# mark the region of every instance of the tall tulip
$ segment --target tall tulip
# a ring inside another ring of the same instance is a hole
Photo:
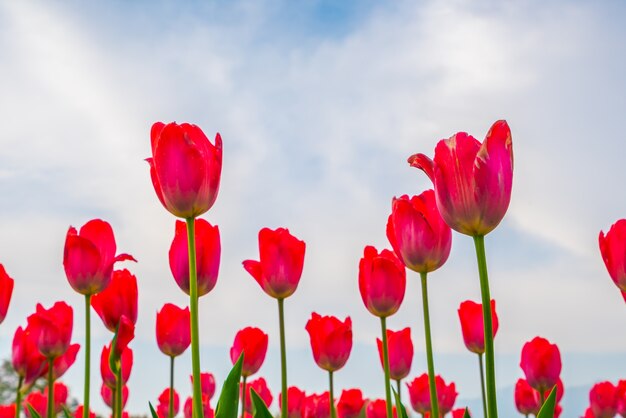
[[[230,350],[231,363],[235,364],[243,352],[242,379],[243,377],[241,394],[242,404],[242,418],[246,410],[246,388],[247,378],[257,372],[263,364],[266,354],[268,346],[268,335],[258,328],[254,327],[246,327],[237,332],[232,346]]]
[[[493,230],[503,218],[508,208],[511,196],[513,172],[513,153],[511,133],[507,121],[499,120],[492,125],[482,144],[471,136],[464,132],[459,132],[448,139],[439,141],[435,149],[434,161],[423,154],[415,154],[409,158],[409,164],[424,171],[434,184],[437,207],[443,218],[451,228],[463,234],[473,236],[478,262],[485,329],[486,375],[489,418],[497,418],[497,408],[495,374],[495,367],[490,306],[490,295],[484,241],[484,236]]]
[[[313,312],[311,318],[306,325],[306,329],[309,334],[314,359],[318,366],[329,373],[329,387],[331,414],[331,418],[336,418],[336,413],[334,401],[334,396],[333,373],[343,367],[347,361],[351,351],[352,345],[352,323],[349,316],[343,321],[333,316],[322,316]]]
[[[6,316],[10,302],[14,286],[14,281],[6,272],[4,266],[0,263],[0,323],[3,322]]]
[[[590,405],[595,418],[613,418],[617,412],[619,399],[618,398],[618,388],[610,382],[606,381],[594,385],[589,392]]]
[[[284,299],[292,295],[296,290],[302,274],[306,246],[305,242],[290,234],[289,230],[285,228],[278,228],[274,230],[265,227],[259,231],[258,237],[260,261],[252,260],[245,260],[242,265],[267,294],[278,300],[281,357],[281,391],[282,397],[281,418],[286,418],[288,401],[287,386],[287,371],[284,316]]]
[[[609,273],[613,281],[621,291],[626,302],[626,219],[621,219],[614,223],[606,234],[601,231],[599,235],[599,245],[602,257]]]
[[[408,376],[411,368],[414,352],[413,344],[411,338],[410,328],[407,327],[402,330],[398,331],[387,330],[388,347],[390,378],[396,381],[398,397],[401,397],[401,380]],[[381,339],[377,339],[377,346],[381,365],[384,369],[383,345]]]
[[[386,318],[397,312],[403,300],[406,288],[406,274],[405,267],[392,251],[385,249],[379,253],[373,246],[365,246],[364,255],[359,262],[359,288],[363,302],[370,313],[380,318],[383,350],[383,362],[385,374],[385,386],[387,413],[387,418],[392,418],[392,412],[388,346],[386,326]]]
[[[539,392],[540,398],[540,403],[542,406],[545,399],[545,392],[549,390],[558,383],[559,378],[562,366],[560,352],[556,345],[541,337],[535,337],[534,339],[526,343],[522,349],[520,366],[524,372],[529,385]]]
[[[347,390],[343,390],[337,405],[337,412],[338,418],[357,418],[361,416],[361,412],[366,402],[360,389],[351,389]]]

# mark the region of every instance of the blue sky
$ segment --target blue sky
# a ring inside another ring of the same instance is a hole
[[[304,325],[312,312],[353,317],[356,344],[353,358],[338,376],[339,388],[361,384],[371,397],[382,396],[380,370],[362,365],[378,361],[373,347],[379,324],[363,307],[357,288],[357,263],[365,245],[388,246],[384,233],[392,196],[419,193],[430,186],[425,176],[405,163],[414,152],[432,154],[436,141],[464,129],[481,140],[493,121],[506,117],[514,134],[515,169],[513,196],[507,218],[486,240],[493,293],[502,325],[497,338],[499,387],[511,386],[522,374],[517,365],[522,344],[538,334],[562,347],[566,385],[590,387],[595,380],[626,378],[626,363],[614,360],[626,354],[624,303],[604,268],[597,247],[598,232],[626,215],[623,122],[626,106],[624,5],[620,2],[498,1],[351,2],[267,1],[160,3],[7,3],[0,5],[0,109],[3,125],[0,152],[0,260],[16,281],[13,305],[0,330],[0,355],[8,356],[13,331],[41,300],[46,306],[61,298],[74,304],[76,316],[75,341],[82,341],[82,301],[67,284],[61,265],[64,237],[69,225],[79,226],[95,216],[108,220],[115,229],[119,249],[133,254],[140,262],[132,268],[139,280],[140,314],[135,345],[138,360],[131,379],[130,412],[145,412],[146,400],[155,400],[167,380],[167,362],[154,345],[154,314],[165,302],[187,303],[170,276],[166,256],[174,231],[174,219],[158,204],[144,160],[149,154],[149,129],[154,120],[198,123],[210,137],[218,130],[224,139],[223,183],[216,206],[204,217],[221,227],[224,257],[217,288],[201,301],[203,366],[224,378],[228,350],[237,329],[253,324],[270,333],[270,356],[261,370],[276,392],[278,385],[276,306],[241,267],[241,260],[256,257],[259,228],[285,226],[307,243],[305,270],[298,292],[287,302],[290,361],[303,369],[291,380],[318,391],[326,384],[311,358]],[[476,397],[474,360],[462,344],[456,311],[460,301],[480,298],[471,240],[455,234],[450,261],[430,278],[436,362],[446,380],[456,380],[462,398]],[[390,328],[412,327],[416,348],[413,376],[425,371],[418,284],[410,279],[404,306],[390,321]],[[189,390],[183,357],[177,381],[185,396]],[[77,365],[66,377],[78,389],[83,368]],[[107,332],[95,319],[95,339],[104,344]],[[567,418],[583,412],[565,410]],[[105,411],[99,399],[95,409]]]

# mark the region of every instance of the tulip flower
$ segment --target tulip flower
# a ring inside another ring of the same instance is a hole
[[[100,317],[108,330],[114,333],[119,325],[121,317],[124,316],[134,324],[137,322],[138,302],[137,280],[135,276],[127,270],[123,269],[114,271],[109,286],[103,291],[93,296],[91,302],[92,306]]]
[[[359,389],[350,389],[348,390],[343,390],[337,405],[337,412],[338,418],[359,418],[360,416],[366,401],[363,397],[362,391]]]
[[[369,402],[366,407],[365,414],[365,418],[385,418],[387,415],[387,405],[385,399],[378,399]],[[393,417],[395,418],[397,417],[397,413],[395,405],[392,408]]]
[[[216,388],[216,384],[215,377],[210,373],[206,372],[200,374],[201,380],[201,387],[203,396],[207,396],[209,400],[214,396]],[[193,375],[190,375],[190,379],[193,387]]]
[[[619,380],[617,387],[617,394],[618,398],[617,413],[622,417],[626,418],[626,380]]]
[[[158,404],[157,408],[158,416],[162,418],[169,417],[173,417],[178,414],[180,407],[180,399],[178,393],[170,388],[163,390],[158,399]]]
[[[111,347],[110,345],[103,347],[100,366],[103,383],[110,387],[112,389],[114,389],[116,385],[115,373],[111,371],[109,359]],[[120,360],[121,376],[122,384],[125,385],[129,378],[132,370],[133,362],[133,350],[127,347],[122,353]]]
[[[268,335],[264,333],[261,329],[253,327],[247,327],[237,332],[233,345],[230,350],[231,363],[235,364],[242,353],[244,355],[241,375],[243,379],[242,384],[242,418],[246,407],[246,399],[243,397],[246,392],[246,388],[247,378],[257,372],[260,368],[264,361],[268,345]]]
[[[55,415],[59,414],[63,410],[63,406],[67,404],[68,396],[68,389],[66,385],[60,382],[54,382],[54,397],[53,401],[54,407],[54,411]],[[44,396],[48,397],[48,392],[47,387],[44,391]]]
[[[205,418],[214,418],[214,412],[211,407],[209,398],[203,394],[202,398],[202,402],[204,410],[203,413]],[[193,399],[189,396],[185,402],[183,409],[184,413],[184,418],[193,418]]]
[[[306,396],[305,392],[294,386],[288,387],[288,405],[287,418],[302,418],[302,408],[304,400]],[[279,405],[282,405],[282,394],[279,394]]]
[[[46,357],[39,352],[34,336],[29,327],[24,328],[18,327],[14,335],[12,346],[12,364],[14,369],[25,386],[31,386],[38,378],[43,377],[47,369],[47,362]]]
[[[596,418],[613,418],[617,412],[619,399],[618,398],[618,388],[608,381],[605,381],[594,385],[591,389],[589,394],[590,406]]]
[[[219,230],[218,226],[213,226],[204,219],[195,219],[196,270],[197,276],[197,293],[198,297],[208,294],[214,287],[217,281],[219,269],[221,253],[221,247]],[[174,278],[180,289],[188,295],[190,295],[189,269],[189,255],[187,230],[185,222],[180,221],[176,221],[175,235],[169,250],[169,261],[170,269]]]
[[[115,394],[113,389],[103,383],[101,387],[101,395],[104,402],[109,408],[114,409],[115,407],[115,402],[114,398]],[[122,394],[122,399],[121,403],[123,409],[126,405],[129,394],[128,386],[124,384],[121,392]]]
[[[0,405],[0,418],[15,418],[16,414],[16,404],[11,404],[7,405]]]
[[[33,391],[28,394],[25,398],[23,407],[25,413],[28,418],[35,418],[33,415],[32,417],[28,406],[32,407],[34,411],[38,413],[40,417],[49,417],[51,416],[46,414],[47,409],[48,397],[42,393],[37,391]]]
[[[124,314],[120,318],[116,332],[110,346],[109,362],[111,369],[115,376],[115,407],[113,408],[115,418],[122,418],[123,407],[122,404],[122,390],[123,386],[122,365],[122,357],[124,353],[128,348],[128,345],[134,337],[135,325]]]
[[[401,393],[401,380],[408,376],[410,371],[414,353],[413,344],[411,338],[410,328],[407,327],[400,331],[387,330],[389,364],[390,378],[396,381],[398,397]],[[377,346],[381,365],[384,369],[383,347],[382,340],[377,338]]]
[[[325,392],[321,394],[313,394],[306,396],[303,402],[302,407],[302,418],[328,418],[330,415],[330,399],[329,392]]]
[[[251,399],[251,388],[255,391],[263,401],[268,408],[270,407],[273,399],[273,397],[270,391],[264,378],[260,377],[248,383],[246,390],[241,392],[245,395],[244,402],[245,411],[251,414],[253,413],[253,405]]]
[[[621,291],[626,302],[626,219],[621,219],[611,226],[606,235],[601,231],[599,235],[599,245],[601,254],[607,269],[612,279]]]
[[[431,412],[431,400],[428,374],[424,373],[407,384],[409,392],[412,408],[417,412],[424,415]],[[437,375],[436,379],[438,402],[440,406],[440,415],[444,416],[452,410],[457,396],[456,388],[454,382],[447,385],[441,376]]]
[[[4,266],[0,263],[0,323],[2,323],[6,317],[12,294],[14,286],[14,281],[6,272]]]
[[[452,410],[452,418],[464,418],[466,409],[464,408],[460,408]]]
[[[558,347],[542,337],[536,337],[524,345],[522,350],[520,366],[524,372],[529,385],[540,393],[540,404],[543,404],[544,398],[544,392],[551,389],[557,382],[562,368],[560,353]]]
[[[281,392],[283,396],[281,408],[281,418],[286,418],[287,410],[287,371],[284,320],[284,299],[292,295],[295,291],[302,275],[306,244],[291,234],[288,229],[280,228],[274,230],[264,228],[259,231],[258,237],[260,260],[244,260],[243,266],[253,277],[261,287],[264,292],[278,300],[281,356]]]
[[[538,392],[530,386],[526,380],[522,378],[519,378],[515,386],[514,395],[515,404],[518,411],[523,415],[537,415],[541,406]]]
[[[79,405],[76,409],[73,416],[75,418],[83,418],[84,416],[84,409],[85,411],[84,405]],[[90,410],[88,410],[87,418],[96,418],[96,414]]]
[[[54,380],[55,380],[63,376],[68,369],[73,365],[76,359],[80,346],[79,344],[71,344],[66,352],[62,355],[56,358],[53,363],[53,370],[52,375]]]

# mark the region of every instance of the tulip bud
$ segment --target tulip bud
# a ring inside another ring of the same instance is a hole
[[[335,371],[341,369],[347,361],[351,351],[352,345],[352,323],[349,316],[343,322],[333,316],[321,316],[313,311],[311,319],[306,323],[306,329],[309,334],[314,359],[319,367],[328,371]]]
[[[243,351],[244,355],[242,371],[242,376],[247,377],[256,373],[263,364],[267,350],[268,344],[268,335],[258,328],[252,327],[247,327],[237,332],[230,352],[231,361],[235,364]]]
[[[156,322],[156,334],[158,347],[163,353],[171,357],[176,357],[183,353],[189,346],[191,342],[190,323],[190,312],[188,307],[182,309],[168,302],[162,307],[161,311],[157,313]]]
[[[400,331],[387,330],[388,351],[390,376],[391,380],[401,380],[408,376],[410,371],[414,353],[413,344],[411,339],[410,328],[407,327]],[[382,340],[377,338],[377,344],[380,361],[382,366],[384,367]]]
[[[379,254],[375,247],[367,246],[364,250],[364,255],[359,264],[359,288],[363,302],[368,310],[374,315],[380,317],[387,317],[394,314],[399,309],[404,297],[406,285],[406,274],[405,267],[391,251],[384,249]]]
[[[136,277],[127,270],[123,269],[114,271],[109,286],[103,291],[95,295],[91,299],[91,305],[100,317],[108,330],[114,333],[118,327],[122,316],[125,316],[132,324],[136,324],[138,308],[138,300],[137,281]]]
[[[363,397],[362,391],[359,389],[351,389],[349,390],[343,390],[337,405],[337,412],[338,418],[356,418],[360,417],[366,401]]]
[[[596,418],[613,418],[617,412],[619,399],[618,398],[618,391],[616,386],[609,382],[605,381],[594,385],[591,389],[589,394],[590,406]]]
[[[477,354],[481,354],[485,353],[484,328],[482,304],[469,301],[462,302],[458,310],[464,342],[468,350]],[[492,332],[494,339],[497,332],[499,323],[496,311],[495,301],[491,299]]]
[[[520,366],[523,370],[530,386],[541,393],[542,392],[550,389],[557,384],[562,367],[560,353],[558,347],[542,337],[536,337],[523,346]]]
[[[40,353],[49,359],[58,357],[65,353],[69,347],[72,333],[73,323],[73,309],[64,302],[57,302],[49,309],[45,309],[41,304],[37,304],[36,313],[28,316],[28,326]]]

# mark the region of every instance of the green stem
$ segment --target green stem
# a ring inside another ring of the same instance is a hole
[[[116,418],[122,418],[123,414],[123,383],[122,376],[121,361],[118,361],[115,374],[116,385],[115,386],[115,414]]]
[[[426,348],[428,371],[431,406],[431,417],[439,417],[439,409],[436,385],[434,365],[432,345],[430,323],[427,284],[427,272],[420,272],[421,281],[423,308],[424,324],[425,332]]]
[[[91,335],[90,316],[91,307],[90,303],[91,299],[91,295],[85,295],[85,359],[84,382],[83,418],[89,418],[90,404],[90,351]]]
[[[246,398],[246,390],[247,376],[243,376],[242,390],[241,395],[242,410],[241,411],[241,418],[244,418],[245,414]]]
[[[329,388],[330,402],[331,418],[337,418],[337,416],[334,399],[334,394],[333,375],[333,371],[329,371]]]
[[[188,243],[189,265],[190,298],[191,324],[192,371],[193,377],[193,418],[203,418],[203,412],[200,369],[199,343],[198,306],[197,281],[195,233],[195,218],[186,218]]]
[[[483,316],[484,326],[486,371],[486,383],[487,401],[489,418],[497,418],[498,414],[497,409],[496,386],[495,375],[495,362],[492,324],[491,300],[488,277],[484,241],[484,236],[480,235],[473,237],[476,251],[480,280]]]
[[[284,299],[280,298],[278,300],[279,317],[280,339],[281,361],[281,391],[282,395],[281,418],[287,418],[288,412],[288,404],[287,375],[286,352],[285,334],[284,317]]]
[[[386,318],[381,316],[382,345],[383,343],[383,361],[385,380],[386,407],[387,411],[387,418],[392,418],[392,408],[391,398],[390,377],[389,362],[388,351],[388,346],[386,324]]]
[[[173,418],[174,416],[174,363],[175,357],[171,355],[170,360],[170,382],[169,401],[168,418]]]
[[[22,395],[21,391],[24,380],[24,376],[20,376],[19,379],[17,388],[16,393],[16,409],[15,418],[19,418],[20,417],[21,403],[21,399]]]
[[[53,367],[53,363],[54,359],[52,357],[48,359],[48,388],[47,411],[47,418],[54,418],[54,390]]]
[[[488,417],[486,400],[485,387],[484,374],[483,355],[481,352],[479,355],[478,353],[479,360],[480,380],[482,396],[483,409],[484,413],[484,417],[486,418]]]
[[[397,380],[396,381],[396,385],[398,397],[398,399],[401,403],[401,380],[399,379]]]
[[[540,408],[543,407],[545,400],[545,398],[544,391],[540,391]]]

